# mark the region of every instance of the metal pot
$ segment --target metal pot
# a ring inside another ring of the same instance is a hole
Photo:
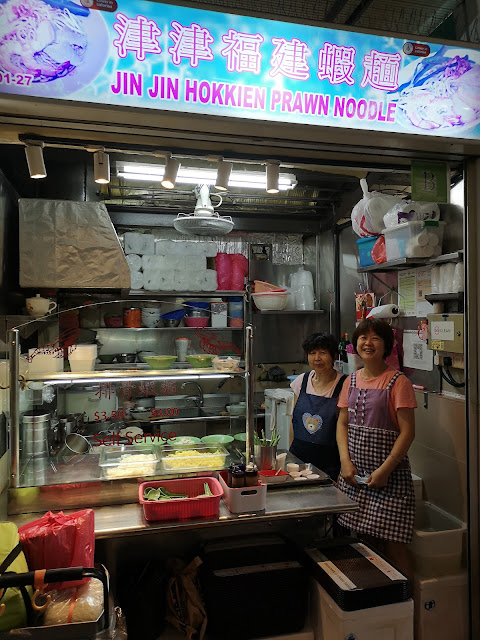
[[[121,354],[116,354],[116,359],[118,363],[134,363],[136,360],[136,353],[125,353]]]
[[[91,422],[98,420],[107,419],[111,416],[112,412],[118,410],[118,400],[115,389],[113,385],[106,390],[107,384],[102,385],[98,385],[82,387],[73,387],[65,391],[63,396],[63,409],[61,405],[62,398],[59,393],[59,412],[62,415],[75,414],[85,414],[87,422]]]

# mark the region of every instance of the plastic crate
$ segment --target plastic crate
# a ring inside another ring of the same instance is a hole
[[[144,516],[147,521],[151,521],[185,519],[199,517],[210,517],[218,515],[220,500],[223,494],[223,490],[217,479],[210,477],[199,477],[195,478],[188,478],[145,482],[139,485],[139,502],[143,505]],[[171,492],[187,494],[188,498],[182,498],[165,501],[149,501],[143,499],[144,490],[148,487],[157,488],[161,486]],[[204,483],[207,483],[211,491],[214,495],[210,497],[197,497],[204,493]]]
[[[382,230],[385,236],[386,252],[387,261],[395,260],[405,258],[430,258],[435,257],[441,254],[445,222],[431,221],[412,221],[397,226],[393,228]]]
[[[223,490],[223,496],[228,508],[231,513],[241,513],[264,510],[266,505],[266,499],[267,485],[259,485],[250,487],[236,488],[229,488],[227,484],[228,471],[222,471],[219,475],[219,480]]]
[[[376,264],[372,257],[371,253],[374,246],[376,242],[380,236],[376,235],[371,237],[361,238],[356,241],[357,243],[359,255],[359,263],[361,268],[374,265]]]

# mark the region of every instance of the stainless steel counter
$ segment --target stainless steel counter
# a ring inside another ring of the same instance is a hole
[[[144,519],[141,504],[128,504],[95,508],[95,531],[96,539],[105,539],[146,534],[154,532],[171,532],[229,525],[268,521],[292,518],[299,518],[352,511],[359,507],[336,487],[332,486],[319,486],[278,489],[267,491],[266,510],[261,512],[241,514],[231,514],[223,500],[220,503],[219,516],[214,518],[149,523]],[[38,518],[41,514],[32,513],[12,516],[8,519],[20,526]]]

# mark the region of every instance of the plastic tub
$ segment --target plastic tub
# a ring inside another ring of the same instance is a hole
[[[139,485],[139,502],[143,507],[145,519],[149,521],[184,519],[199,517],[212,517],[218,515],[220,500],[223,494],[223,490],[218,480],[211,477],[200,477],[146,482]],[[148,501],[143,498],[144,490],[148,487],[157,488],[161,486],[171,492],[187,494],[188,498],[183,498],[159,501]],[[207,483],[213,495],[200,497],[204,492],[204,483]]]
[[[231,488],[227,486],[228,471],[221,471],[219,474],[219,481],[223,491],[224,500],[228,508],[231,513],[241,513],[264,510],[266,505],[266,496],[267,486],[260,484],[256,486],[237,488]]]
[[[376,264],[372,257],[371,252],[379,237],[378,235],[370,237],[361,238],[356,241],[358,247],[359,257],[359,264],[361,268],[374,265]]]
[[[159,448],[151,445],[147,446],[123,445],[118,446],[105,446],[101,447],[99,466],[102,468],[104,479],[111,479],[127,477],[141,477],[147,475],[152,475],[156,473],[159,456]]]
[[[252,294],[252,298],[253,298],[256,305],[260,310],[283,310],[287,304],[289,295],[291,295],[287,292],[282,292],[278,293],[274,292],[263,292],[265,293]]]
[[[386,253],[387,261],[395,260],[405,258],[430,258],[435,257],[441,254],[443,237],[445,222],[431,221],[413,221],[402,224],[390,229],[384,229],[382,233],[385,235]]]
[[[463,536],[466,531],[466,524],[452,515],[427,502],[417,503],[417,512],[415,521],[411,546],[415,565],[416,573],[423,576],[436,576],[459,571],[461,567]]]
[[[226,468],[226,459],[228,452],[221,446],[217,445],[213,446],[202,443],[194,445],[185,445],[181,450],[177,449],[172,449],[167,446],[162,449],[161,460],[164,471],[169,472],[184,472],[214,470],[220,470]]]
[[[232,371],[236,370],[239,366],[240,360],[240,356],[222,356],[216,355],[212,361],[212,365],[215,370],[220,371]]]
[[[186,315],[185,319],[185,323],[187,327],[203,328],[207,326],[209,321],[209,317],[187,317]]]
[[[468,576],[466,571],[456,574],[423,579],[416,577],[414,581],[415,623],[415,636],[416,640],[462,640],[468,640],[469,635],[468,622]]]

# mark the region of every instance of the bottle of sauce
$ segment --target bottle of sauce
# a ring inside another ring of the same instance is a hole
[[[248,463],[245,469],[245,486],[250,487],[258,485],[258,470],[256,465],[252,463]]]

